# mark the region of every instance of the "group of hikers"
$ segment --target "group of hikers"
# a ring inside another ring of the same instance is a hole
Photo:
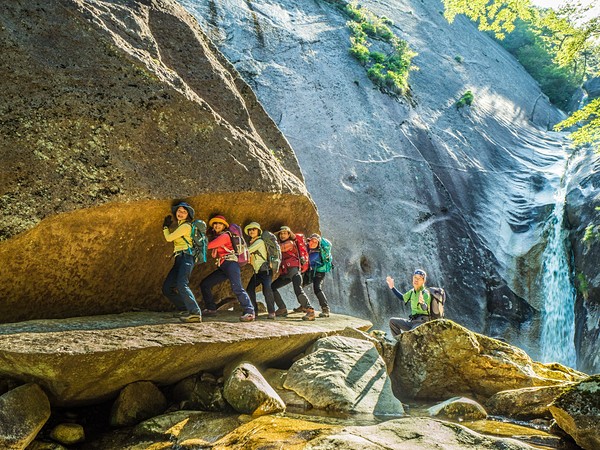
[[[195,211],[189,203],[181,202],[172,207],[172,215],[167,215],[163,222],[164,239],[174,244],[174,263],[163,284],[162,292],[177,308],[176,316],[184,323],[202,322],[202,317],[217,316],[218,312],[212,290],[216,285],[228,280],[242,310],[239,320],[243,322],[255,321],[257,314],[256,289],[261,285],[267,308],[267,320],[288,316],[288,310],[279,292],[283,286],[292,283],[299,305],[293,312],[304,312],[303,320],[312,321],[316,318],[315,310],[303,289],[303,285],[312,282],[313,289],[321,308],[320,317],[329,317],[330,311],[327,299],[322,288],[326,273],[332,270],[331,243],[315,232],[306,241],[303,235],[294,233],[289,226],[283,226],[274,234],[262,229],[258,222],[249,222],[242,232],[250,238],[246,243],[239,226],[229,223],[224,215],[216,215],[209,220],[207,234],[212,236],[206,247],[218,267],[201,281],[200,286],[204,308],[200,308],[190,287],[190,277],[195,264],[199,262],[198,251],[196,247],[197,222],[206,227],[203,221],[194,221]],[[246,288],[242,287],[241,266],[246,262],[244,254],[248,255],[253,274]]]

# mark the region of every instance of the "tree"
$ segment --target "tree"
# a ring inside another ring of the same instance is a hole
[[[443,0],[445,8],[445,16],[450,23],[457,15],[463,14],[478,24],[479,29],[493,32],[497,38],[502,39],[515,28],[515,20],[520,19],[534,24],[538,31],[539,35],[553,55],[554,61],[561,67],[573,67],[591,76],[600,76],[600,68],[598,64],[600,51],[596,41],[600,33],[600,17],[587,18],[586,14],[591,10],[591,5],[583,6],[578,0],[574,0],[557,11],[535,9],[529,0]],[[593,101],[556,126],[557,131],[578,124],[582,126],[571,135],[576,144],[591,144],[600,150],[600,101]]]

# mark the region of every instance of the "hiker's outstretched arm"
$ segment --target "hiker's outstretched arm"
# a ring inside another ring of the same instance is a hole
[[[167,242],[171,242],[178,238],[185,236],[189,236],[191,228],[191,225],[188,223],[184,223],[179,226],[171,233],[169,232],[168,228],[163,228],[164,235]]]

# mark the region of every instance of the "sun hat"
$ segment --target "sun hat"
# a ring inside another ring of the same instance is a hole
[[[252,222],[250,223],[244,227],[244,233],[247,234],[248,234],[249,230],[254,228],[259,230],[259,234],[262,234],[262,230],[260,224],[256,222]]]
[[[278,235],[280,234],[278,233],[284,232],[284,231],[289,233],[291,238],[294,239],[295,239],[295,235],[290,228],[291,227],[285,226],[281,226],[279,230],[274,233]]]
[[[215,223],[221,223],[225,225],[225,229],[229,227],[229,223],[226,220],[224,216],[220,215],[215,215],[209,222],[209,226],[211,226]]]
[[[194,219],[195,212],[193,208],[188,203],[184,202],[181,202],[171,207],[173,216],[176,216],[177,209],[182,206],[188,213],[189,219],[192,220]]]

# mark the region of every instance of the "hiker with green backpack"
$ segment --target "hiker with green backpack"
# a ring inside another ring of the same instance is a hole
[[[244,233],[250,237],[248,251],[250,255],[250,262],[253,268],[254,272],[246,288],[256,313],[258,313],[258,307],[256,299],[256,290],[259,285],[262,285],[262,291],[265,298],[268,313],[267,318],[274,321],[276,317],[275,310],[275,304],[273,292],[271,286],[274,273],[278,271],[281,260],[281,252],[276,237],[268,231],[263,231],[259,223],[252,222],[244,227]]]
[[[330,316],[330,310],[327,299],[322,289],[323,284],[326,274],[331,271],[333,267],[331,251],[331,244],[327,239],[323,238],[318,234],[314,233],[309,237],[308,246],[310,270],[312,277],[313,290],[319,302],[322,311],[318,316],[322,318]]]
[[[413,289],[403,294],[394,286],[394,279],[390,276],[386,277],[387,286],[391,289],[395,296],[399,298],[406,304],[410,302],[411,308],[411,314],[408,319],[394,317],[389,319],[389,324],[390,330],[393,336],[399,335],[404,331],[409,331],[430,320],[431,295],[429,291],[425,286],[426,278],[426,272],[420,269],[414,271],[412,279]]]
[[[194,218],[194,209],[187,203],[181,202],[172,207],[172,215],[167,215],[163,222],[163,233],[166,240],[174,243],[174,264],[163,283],[162,292],[176,307],[178,311],[176,315],[183,322],[189,323],[194,322],[201,322],[202,318],[200,309],[192,291],[189,286],[189,279],[195,263],[194,256],[190,244],[192,240],[192,222]],[[177,227],[173,232],[169,232],[173,221],[173,215],[177,220]]]

